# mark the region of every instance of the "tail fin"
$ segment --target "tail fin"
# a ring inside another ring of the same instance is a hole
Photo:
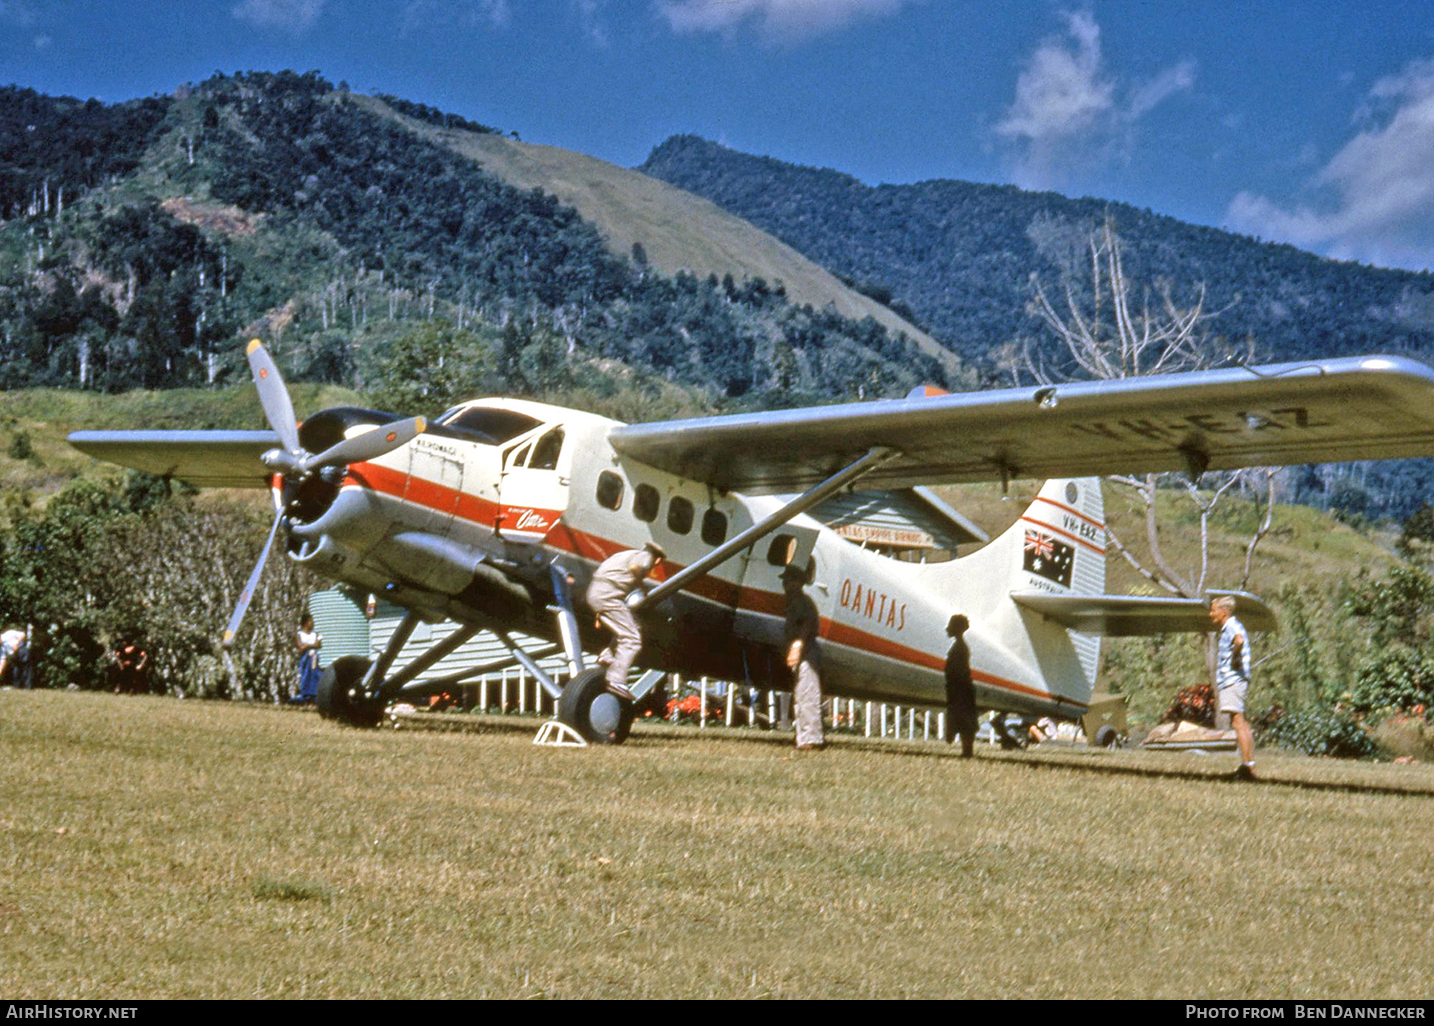
[[[1001,535],[968,557],[928,566],[927,571],[940,578],[956,609],[967,612],[972,624],[1012,660],[1012,673],[1018,664],[1034,668],[1051,692],[1084,704],[1093,689],[1099,661],[1100,638],[1072,631],[1013,602],[1010,595],[1018,591],[1040,591],[1055,595],[1099,595],[1104,592],[1106,539],[1101,483],[1098,478],[1047,481],[1019,519]]]
[[[1018,523],[1022,536],[1019,572],[1014,575],[1021,585],[1060,594],[1097,595],[1105,591],[1106,538],[1101,481],[1097,478],[1047,482]],[[1100,637],[1072,632],[1070,636],[1086,680],[1092,689],[1099,666]]]

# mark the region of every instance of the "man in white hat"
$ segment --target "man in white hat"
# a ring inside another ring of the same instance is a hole
[[[807,576],[806,570],[789,565],[780,574],[786,600],[785,636],[787,644],[786,664],[794,672],[794,696],[796,727],[796,746],[799,751],[824,748],[818,635],[820,620],[816,604],[803,591]]]
[[[587,602],[596,615],[598,625],[612,632],[612,641],[599,657],[599,663],[607,665],[605,678],[608,690],[622,699],[633,701],[634,697],[627,687],[628,675],[642,645],[641,629],[627,602],[627,597],[634,592],[665,557],[665,552],[655,542],[648,542],[642,549],[621,551],[607,558],[595,570],[586,594]]]

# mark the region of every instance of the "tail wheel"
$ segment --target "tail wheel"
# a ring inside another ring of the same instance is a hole
[[[383,705],[379,701],[361,696],[356,693],[358,685],[362,682],[371,664],[369,660],[358,657],[343,657],[336,660],[322,672],[315,698],[316,707],[321,716],[353,726],[369,728],[376,727],[382,719]]]
[[[600,666],[583,671],[572,678],[564,688],[558,707],[558,718],[573,728],[591,744],[620,744],[627,739],[634,716],[634,704],[621,699],[606,690],[605,672]]]

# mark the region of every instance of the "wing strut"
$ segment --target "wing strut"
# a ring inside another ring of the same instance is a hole
[[[645,594],[635,593],[634,607],[651,605],[701,578],[734,555],[772,533],[800,514],[817,505],[842,488],[850,485],[888,460],[900,454],[899,450],[878,445],[848,466],[829,477],[823,482],[795,498],[770,515],[735,536]]]

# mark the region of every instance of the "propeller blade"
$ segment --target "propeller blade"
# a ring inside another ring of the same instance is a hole
[[[227,649],[232,647],[237,631],[246,613],[265,567],[272,546],[283,518],[282,513],[276,517],[261,554],[246,583],[223,636],[222,646]]]
[[[296,417],[287,389],[275,363],[260,341],[256,339],[249,343],[246,352],[263,410],[270,425],[278,435],[284,449],[291,453],[300,451]]]
[[[305,458],[302,463],[302,469],[307,473],[327,466],[357,463],[376,458],[403,446],[425,431],[427,426],[426,419],[422,416],[379,426],[341,441],[318,455]]]

